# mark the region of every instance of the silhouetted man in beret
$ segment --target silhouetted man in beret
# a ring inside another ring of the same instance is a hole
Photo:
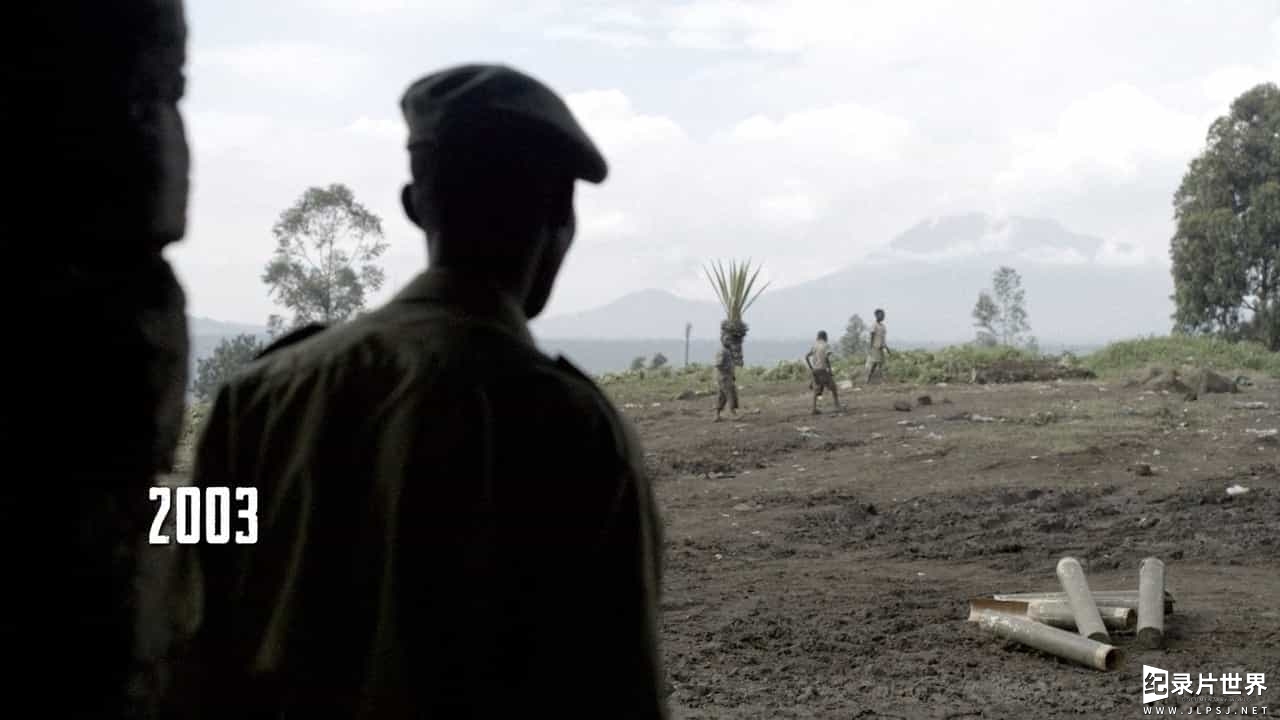
[[[594,384],[562,359],[551,359],[537,350],[526,323],[543,310],[574,234],[574,181],[602,182],[607,165],[559,97],[536,80],[506,67],[469,65],[434,73],[413,84],[403,97],[413,180],[401,196],[406,214],[426,233],[431,265],[383,308],[272,350],[227,385],[216,398],[197,455],[196,482],[208,486],[253,486],[259,489],[259,543],[210,547],[203,554],[208,605],[199,644],[208,673],[203,707],[216,717],[249,717],[277,711],[287,717],[364,718],[513,718],[544,714],[560,718],[659,718],[667,716],[656,630],[662,531],[633,431]]]

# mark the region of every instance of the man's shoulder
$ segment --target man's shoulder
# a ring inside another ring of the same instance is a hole
[[[558,410],[570,417],[592,425],[603,424],[607,426],[617,448],[624,452],[632,448],[636,441],[631,427],[599,384],[585,372],[562,356],[556,356],[532,369],[534,373],[541,375],[552,384],[548,405],[554,405],[547,410]]]
[[[357,349],[377,335],[376,325],[362,317],[351,321],[334,325],[312,323],[294,329],[274,339],[243,368],[229,384],[243,386],[260,386],[287,380],[295,381],[315,372],[341,364],[358,355]]]
[[[485,375],[521,373],[552,361],[532,344],[496,324],[430,306],[403,308],[393,304],[346,322],[330,326],[312,325],[300,328],[276,340],[237,376],[241,382],[268,385],[284,382],[293,385],[320,374],[328,383],[356,373],[370,380],[385,374],[396,375],[418,371],[435,375]]]
[[[585,403],[596,407],[599,412],[610,415],[616,414],[616,409],[611,401],[594,379],[563,356],[550,357],[544,356],[545,362],[537,362],[531,371],[546,375],[563,390],[566,399],[576,399],[578,403]]]
[[[257,360],[285,349],[298,344],[328,329],[329,325],[322,323],[314,322],[297,327],[275,338],[262,349],[253,359]]]

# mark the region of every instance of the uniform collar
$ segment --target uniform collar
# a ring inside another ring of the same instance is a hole
[[[528,328],[528,322],[522,308],[508,295],[499,289],[490,279],[479,274],[436,268],[430,268],[416,276],[392,299],[392,303],[428,303],[444,305],[459,311],[462,315],[473,319],[496,324],[522,341],[534,346],[534,340]]]

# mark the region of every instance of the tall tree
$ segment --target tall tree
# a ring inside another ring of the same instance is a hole
[[[743,318],[746,311],[759,297],[768,286],[767,282],[753,292],[760,270],[759,266],[751,273],[751,263],[748,259],[745,263],[731,262],[728,269],[718,262],[711,269],[703,268],[726,314],[726,318],[721,323],[721,334],[728,339],[734,358],[735,365],[740,367],[744,365],[743,344],[748,327]]]
[[[387,248],[380,219],[357,201],[349,188],[341,184],[332,184],[325,188],[309,187],[294,205],[283,211],[272,230],[278,245],[262,276],[273,300],[293,313],[291,321],[273,314],[267,323],[272,335],[311,322],[332,323],[345,321],[365,308],[367,294],[381,288],[386,275],[375,262]]]
[[[1271,82],[1257,85],[1233,100],[1228,113],[1211,123],[1203,152],[1192,160],[1173,198],[1176,226],[1170,250],[1175,291],[1175,331],[1219,334],[1229,338],[1255,338],[1274,350],[1280,350],[1280,142],[1280,88]]]
[[[866,350],[868,345],[868,329],[866,324],[860,316],[856,313],[850,317],[844,335],[840,338],[839,346],[842,354],[849,357],[862,352]]]
[[[258,338],[250,334],[240,334],[233,337],[222,339],[208,357],[198,359],[192,390],[196,397],[203,401],[212,398],[221,386],[266,347]]]
[[[972,313],[977,334],[976,343],[982,346],[993,346],[998,344],[997,333],[995,326],[999,319],[1000,311],[990,293],[984,290],[980,292],[979,296]]]
[[[999,339],[1005,346],[1015,346],[1021,342],[1022,335],[1030,330],[1025,303],[1025,293],[1022,287],[1020,276],[1013,267],[1002,266],[995,271],[992,281],[992,289],[995,302],[998,308],[997,324]]]

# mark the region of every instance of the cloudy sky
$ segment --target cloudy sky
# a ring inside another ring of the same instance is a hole
[[[463,61],[504,62],[529,72],[564,94],[612,165],[605,185],[579,187],[579,236],[547,313],[556,314],[597,306],[631,290],[658,286],[694,298],[709,297],[700,265],[714,258],[755,257],[776,286],[794,285],[856,261],[924,218],[962,212],[1042,216],[1105,240],[1103,262],[1165,262],[1172,227],[1170,199],[1188,160],[1201,149],[1208,125],[1236,95],[1280,72],[1280,6],[1272,0],[985,1],[743,0],[640,1],[456,0],[186,0],[190,26],[189,93],[183,105],[194,156],[189,233],[169,254],[188,292],[193,315],[259,324],[274,310],[259,276],[273,248],[270,225],[309,186],[341,181],[385,221],[388,287],[373,299],[379,303],[426,264],[423,240],[399,211],[398,190],[407,177],[404,127],[396,104],[403,89],[420,75]]]

